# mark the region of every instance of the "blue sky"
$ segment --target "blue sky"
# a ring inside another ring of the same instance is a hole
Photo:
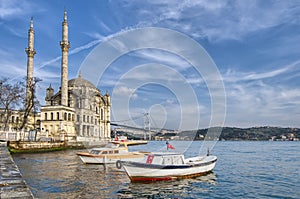
[[[60,82],[60,61],[61,51],[59,44],[61,37],[61,26],[64,8],[68,11],[69,39],[71,44],[69,60],[69,79],[75,78],[82,64],[96,47],[102,43],[127,31],[149,27],[158,27],[177,31],[198,42],[207,52],[214,62],[222,78],[225,90],[226,100],[226,118],[220,125],[228,126],[247,127],[264,125],[290,127],[300,127],[300,1],[270,1],[266,0],[256,1],[216,1],[171,1],[164,0],[136,1],[132,0],[128,1],[76,1],[46,0],[34,1],[0,0],[0,52],[1,76],[10,78],[14,80],[22,79],[26,74],[26,59],[27,33],[31,16],[34,20],[36,57],[34,61],[35,65],[34,75],[44,80],[39,86],[38,91],[40,102],[44,103],[45,90],[51,83],[56,91]],[[118,109],[113,111],[112,120],[128,120],[128,113],[133,118],[146,112],[150,112],[154,124],[158,127],[177,129],[189,129],[189,122],[182,126],[182,110],[187,111],[184,120],[192,121],[199,110],[200,116],[199,127],[206,127],[210,126],[212,112],[211,94],[202,76],[187,62],[179,56],[159,49],[142,49],[125,54],[111,64],[100,79],[98,86],[103,93],[107,92],[111,94],[115,103],[129,96],[129,110]],[[182,77],[194,90],[198,103],[197,107],[182,104],[177,96],[183,96],[189,99],[190,94],[183,90],[179,93],[156,81],[161,78],[171,81],[173,77]],[[148,71],[148,75],[157,78],[150,81],[148,76],[143,77],[148,80],[144,85],[134,89],[125,84],[115,86],[129,74],[138,78],[144,75],[135,69],[144,66],[149,63],[167,67],[177,72],[173,74],[171,70],[161,70]],[[138,125],[144,121],[136,121]]]

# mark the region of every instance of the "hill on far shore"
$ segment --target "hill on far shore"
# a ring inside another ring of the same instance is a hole
[[[240,128],[234,127],[213,127],[208,130],[210,130],[210,134],[213,134],[221,131],[221,135],[214,135],[216,136],[221,140],[295,140],[300,139],[300,129],[298,128],[291,128],[273,127],[265,126],[263,127]],[[206,129],[200,129],[196,131],[183,131],[177,134],[180,138],[184,137],[190,140],[190,139],[197,140],[203,140],[206,135],[208,131],[207,127]]]

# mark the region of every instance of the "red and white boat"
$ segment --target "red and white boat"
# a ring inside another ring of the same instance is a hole
[[[185,159],[183,154],[173,153],[151,153],[149,154],[145,154],[144,159],[140,161],[117,161],[118,168],[121,164],[124,168],[131,181],[154,181],[171,180],[181,178],[185,178],[203,175],[208,173],[212,171],[215,166],[218,157],[209,155],[205,156],[199,156]]]

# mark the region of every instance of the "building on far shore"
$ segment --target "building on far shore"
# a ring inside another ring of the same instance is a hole
[[[93,142],[109,140],[111,138],[110,125],[110,112],[111,102],[109,93],[104,94],[90,82],[82,77],[83,76],[79,73],[78,77],[70,80],[68,78],[68,54],[70,46],[70,43],[68,39],[68,28],[67,13],[65,9],[62,25],[62,39],[60,43],[60,46],[62,50],[61,69],[61,85],[57,92],[55,92],[51,85],[46,90],[45,105],[41,106],[40,112],[35,114],[31,114],[26,125],[25,131],[39,129],[38,137],[51,137],[56,140],[73,141],[84,141]],[[26,101],[26,103],[30,103],[29,97],[33,94],[27,89],[33,80],[34,63],[34,56],[36,52],[34,48],[34,38],[33,19],[31,19],[28,34],[28,46],[25,50],[27,55]],[[9,131],[17,128],[19,122],[19,118],[22,118],[22,112],[15,111],[13,115],[11,116],[9,126]]]

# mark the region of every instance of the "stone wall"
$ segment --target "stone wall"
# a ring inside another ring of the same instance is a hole
[[[47,149],[58,148],[66,146],[64,142],[30,142],[16,141],[12,141],[10,142],[9,143],[9,147],[10,147],[14,149],[21,150],[32,150]]]
[[[30,190],[23,179],[21,174],[18,168],[14,162],[10,154],[7,149],[6,144],[6,142],[0,142],[0,198],[3,199],[19,198],[26,199],[30,199],[34,198]]]

